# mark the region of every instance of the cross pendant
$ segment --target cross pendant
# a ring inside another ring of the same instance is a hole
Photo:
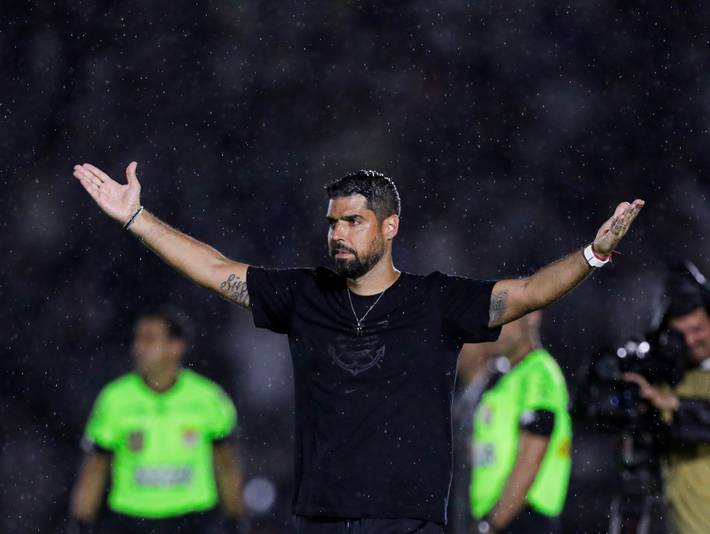
[[[358,323],[355,329],[355,333],[358,337],[362,336],[363,330],[361,325],[359,324]]]

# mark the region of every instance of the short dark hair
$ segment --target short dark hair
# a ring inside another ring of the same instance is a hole
[[[189,344],[192,338],[192,326],[188,318],[180,309],[172,305],[165,304],[157,307],[142,311],[138,316],[138,320],[145,319],[156,319],[161,320],[166,324],[168,336],[173,339],[181,340]]]
[[[330,199],[360,194],[366,198],[368,208],[372,210],[380,221],[394,214],[401,216],[401,200],[396,186],[393,180],[380,172],[372,170],[358,170],[335,180],[326,185],[325,189]]]
[[[698,293],[691,293],[684,295],[675,295],[669,302],[666,314],[667,319],[673,319],[686,316],[694,312],[700,308],[708,310],[706,301]]]
[[[665,315],[667,319],[682,317],[694,312],[697,308],[704,308],[706,312],[710,310],[710,291],[705,278],[692,262],[686,261],[677,265],[667,278],[664,290],[667,298],[667,306]]]

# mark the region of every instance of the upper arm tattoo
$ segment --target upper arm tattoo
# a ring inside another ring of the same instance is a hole
[[[489,324],[494,325],[498,323],[503,316],[507,308],[508,290],[504,290],[492,293],[490,301],[489,314]]]
[[[229,277],[220,284],[219,288],[222,295],[229,300],[242,306],[248,308],[250,307],[250,300],[246,281],[241,279],[240,277],[233,273],[229,275]]]

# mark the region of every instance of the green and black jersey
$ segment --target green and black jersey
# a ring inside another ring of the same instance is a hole
[[[189,370],[182,370],[174,386],[161,394],[149,388],[138,374],[130,373],[108,384],[99,394],[86,428],[85,441],[98,449],[112,454],[112,481],[108,501],[109,508],[116,512],[133,516],[152,518],[171,517],[213,508],[218,502],[213,463],[213,442],[226,438],[234,431],[236,424],[236,411],[233,404],[221,388],[211,381]]]
[[[549,436],[550,441],[538,473],[527,495],[527,504],[542,515],[555,516],[560,514],[566,497],[571,467],[570,453],[572,433],[570,416],[568,410],[568,392],[562,372],[553,357],[545,350],[535,350],[502,376],[483,395],[474,417],[474,465],[470,489],[471,512],[475,518],[481,518],[488,514],[500,498],[515,464],[518,451],[521,429],[526,429]],[[534,422],[541,419],[540,414],[549,416],[549,426]]]

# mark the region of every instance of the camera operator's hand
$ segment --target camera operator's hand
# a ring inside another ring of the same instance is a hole
[[[623,374],[623,380],[634,383],[638,385],[641,398],[645,399],[657,409],[663,411],[675,412],[679,406],[679,398],[670,388],[654,386],[649,383],[642,375],[635,373],[628,372]]]
[[[618,205],[614,213],[600,228],[595,238],[593,245],[593,251],[598,254],[604,256],[609,256],[627,232],[636,217],[644,205],[644,201],[636,198],[633,203],[623,202]]]

